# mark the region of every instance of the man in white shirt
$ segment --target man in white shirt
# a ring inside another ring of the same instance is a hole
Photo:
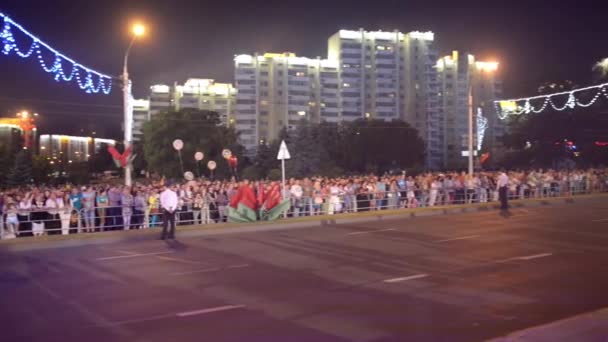
[[[509,180],[508,177],[504,171],[501,171],[500,175],[498,177],[497,183],[497,187],[499,194],[499,199],[501,203],[501,205],[500,209],[503,210],[507,210],[508,208],[508,198],[507,193]]]
[[[170,239],[175,239],[175,212],[177,208],[178,204],[178,197],[176,193],[172,184],[168,184],[164,191],[160,194],[160,205],[163,211],[163,228],[162,232],[161,239],[164,240],[168,237]],[[167,229],[170,224],[170,229],[167,237]]]

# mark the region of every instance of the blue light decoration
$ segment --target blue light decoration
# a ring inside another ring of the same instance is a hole
[[[112,86],[112,77],[94,70],[86,67],[78,63],[54,49],[29,32],[20,25],[1,12],[0,16],[3,20],[2,31],[0,31],[0,45],[2,53],[7,56],[13,53],[20,57],[25,59],[30,57],[35,54],[43,70],[54,75],[54,80],[58,82],[64,81],[69,82],[75,79],[80,89],[84,90],[88,94],[96,94],[101,92],[106,95],[110,93]],[[13,32],[13,28],[18,30],[32,39],[31,44],[27,50],[22,51],[18,46]],[[47,64],[43,57],[43,53],[53,55],[54,59],[51,65]],[[64,64],[71,64],[71,69],[68,73],[64,69]]]

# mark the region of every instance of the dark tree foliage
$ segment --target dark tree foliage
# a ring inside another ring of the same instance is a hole
[[[203,173],[208,175],[207,162],[213,160],[218,164],[215,173],[215,177],[224,177],[229,175],[229,165],[221,156],[221,151],[225,148],[230,149],[239,159],[239,167],[244,167],[243,148],[237,141],[237,134],[233,129],[221,125],[219,115],[215,112],[204,110],[184,109],[179,111],[160,113],[144,124],[143,153],[149,171],[171,178],[182,178],[178,152],[173,148],[172,144],[175,139],[180,139],[185,143],[181,153],[184,170],[197,174],[197,166],[194,157],[195,152],[200,151],[205,154],[201,169]]]

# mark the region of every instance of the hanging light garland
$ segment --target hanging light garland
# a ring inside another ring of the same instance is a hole
[[[98,93],[109,94],[112,87],[112,77],[98,72],[92,69],[86,67],[78,63],[54,49],[29,32],[17,23],[4,14],[0,12],[0,16],[3,20],[2,30],[0,32],[0,45],[2,53],[7,56],[13,53],[20,57],[25,59],[30,57],[35,54],[43,70],[54,75],[54,80],[58,82],[64,81],[69,82],[75,79],[79,87],[87,93]],[[13,30],[16,29],[31,38],[31,44],[27,50],[21,50],[18,45]],[[48,64],[45,62],[43,54],[52,54],[54,57],[52,63]],[[65,64],[70,64],[68,73],[64,70]]]
[[[477,150],[480,151],[482,146],[485,133],[485,132],[488,127],[488,120],[487,118],[483,116],[482,108],[478,108],[477,111],[476,119],[477,137]]]
[[[608,99],[608,83],[562,92],[525,98],[495,101],[494,104],[498,117],[503,120],[510,115],[517,115],[533,113],[540,113],[550,106],[557,111],[562,111],[568,109],[573,109],[576,107],[582,107],[584,108],[592,106],[602,95]],[[596,93],[589,102],[583,102],[575,96],[577,93],[596,90]],[[561,106],[554,102],[554,97],[568,95],[566,102]],[[532,103],[533,100],[542,100],[542,105],[535,107]],[[517,104],[523,102],[523,105]]]

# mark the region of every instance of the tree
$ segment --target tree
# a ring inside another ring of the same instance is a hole
[[[112,170],[116,168],[111,155],[107,149],[108,145],[102,142],[98,151],[93,154],[88,161],[88,167],[91,172],[101,173],[105,171]]]
[[[32,182],[32,159],[31,155],[28,150],[20,150],[16,155],[14,163],[11,169],[8,174],[7,180],[7,184],[11,186],[19,186],[29,184]]]
[[[343,162],[342,167],[347,170],[359,173],[364,172],[374,172],[379,173],[389,171],[393,169],[403,169],[422,164],[424,160],[424,142],[419,136],[417,130],[404,121],[394,120],[389,122],[382,120],[368,120],[363,119],[345,124],[342,135],[341,146]]]
[[[398,169],[411,168],[422,164],[424,156],[424,144],[416,129],[402,121],[364,120],[358,120],[353,122],[333,123],[324,122],[316,124],[303,120],[291,131],[283,130],[278,140],[263,148],[259,149],[255,161],[255,165],[259,165],[265,175],[277,167],[276,154],[279,148],[280,139],[285,139],[292,157],[286,164],[288,177],[300,177],[316,175],[329,176],[338,176],[347,173],[382,172]]]
[[[222,157],[220,152],[225,148],[230,149],[234,155],[239,156],[239,168],[245,167],[242,162],[243,148],[237,141],[237,134],[233,129],[222,126],[218,114],[212,111],[191,109],[182,109],[184,110],[160,113],[144,124],[143,152],[149,170],[165,176],[178,178],[182,177],[178,154],[171,145],[175,139],[181,139],[184,143],[184,147],[181,151],[184,171],[196,171],[196,166],[194,158],[194,152],[201,151],[205,153],[205,161],[213,160],[217,162],[216,177],[229,176],[229,167]]]
[[[42,156],[37,155],[32,157],[32,177],[36,183],[45,183],[50,180],[50,176],[53,171],[52,165],[50,165],[49,160]]]

